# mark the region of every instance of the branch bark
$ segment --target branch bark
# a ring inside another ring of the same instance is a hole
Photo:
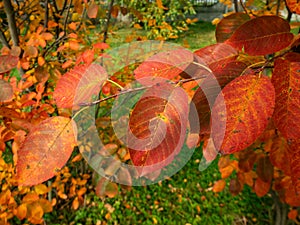
[[[14,14],[14,10],[10,0],[4,0],[4,8],[7,16],[9,28],[11,36],[13,43],[14,46],[18,46],[19,44],[19,35],[18,30],[16,24],[15,16]]]
[[[113,9],[114,0],[111,0],[110,2],[109,9],[107,15],[107,22],[105,26],[103,38],[103,42],[105,43],[107,38],[108,30],[111,18],[112,9]]]
[[[3,31],[2,30],[1,28],[0,31],[0,40],[3,45],[9,48],[11,48],[9,44]]]

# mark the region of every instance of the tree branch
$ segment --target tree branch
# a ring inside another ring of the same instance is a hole
[[[0,40],[2,44],[10,49],[11,48],[3,31],[2,30],[1,28],[0,30]]]
[[[13,45],[18,46],[19,42],[18,32],[17,28],[16,23],[14,12],[14,10],[10,0],[4,0],[4,6],[8,21],[8,23],[12,40],[13,41]]]
[[[45,0],[45,13],[44,24],[44,28],[47,28],[48,26],[49,15],[48,0]]]
[[[109,9],[107,15],[107,22],[104,29],[103,42],[104,44],[106,41],[108,32],[109,24],[111,19],[111,15],[114,2],[114,0],[111,0],[109,7]]]

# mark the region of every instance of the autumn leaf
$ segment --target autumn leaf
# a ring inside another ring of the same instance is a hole
[[[223,154],[230,154],[234,152],[240,151],[251,145],[262,133],[266,127],[274,109],[275,101],[275,93],[274,88],[269,78],[265,76],[259,76],[248,74],[237,78],[228,84],[222,91],[217,98],[213,107],[212,114],[212,134],[216,148]]]
[[[88,7],[88,9],[87,14],[89,18],[94,19],[92,18],[96,18],[98,13],[99,7],[97,4],[93,3]]]
[[[96,186],[96,195],[100,197],[104,197],[106,196],[110,198],[111,198],[115,197],[118,193],[118,187],[116,183],[113,183],[106,179],[107,178],[102,177],[98,182]]]
[[[66,108],[70,108],[76,104],[85,103],[90,99],[93,94],[97,94],[99,92],[103,82],[107,79],[107,74],[105,70],[100,65],[96,64],[91,64],[90,66],[82,64],[82,65],[77,66],[73,69],[66,73],[58,82],[55,90],[53,95],[58,107]]]
[[[11,84],[4,80],[0,79],[0,102],[2,102],[7,101],[12,99],[14,91],[13,93],[13,86],[12,88]]]
[[[58,116],[56,117],[52,117],[45,120],[35,127],[30,131],[18,153],[18,161],[16,166],[18,183],[23,186],[29,186],[41,183],[53,177],[58,170],[62,168],[69,158],[76,143],[76,131],[74,131],[76,125],[68,118]]]
[[[17,66],[19,59],[17,56],[7,55],[1,55],[0,58],[0,74],[3,73],[7,72],[11,70]]]
[[[256,168],[256,172],[259,178],[264,182],[271,182],[271,181],[273,177],[273,165],[271,164],[269,156],[265,156],[258,159]]]
[[[299,122],[300,118],[300,60],[300,54],[296,53],[289,53],[282,58],[278,58],[275,62],[274,66],[274,70],[272,78],[272,82],[275,88],[276,96],[276,101],[274,113],[273,118],[276,126],[285,138],[300,139],[300,126]]]
[[[229,44],[239,50],[241,50],[250,55],[265,55],[273,53],[281,50],[289,46],[293,39],[294,35],[290,32],[290,28],[289,23],[285,20],[277,16],[262,16],[253,19],[241,25],[232,35],[225,43]]]
[[[254,190],[256,194],[258,197],[262,197],[267,194],[270,189],[271,183],[270,181],[266,182],[265,182],[261,179],[258,177],[255,182],[254,186]]]
[[[226,185],[226,181],[222,179],[216,182],[215,183],[213,187],[213,192],[219,192],[223,191]]]
[[[215,34],[217,42],[219,43],[224,42],[229,39],[236,29],[249,20],[250,20],[250,16],[248,14],[239,12],[240,13],[235,13],[225,17],[217,24],[216,30],[216,34]]]
[[[300,14],[300,5],[299,1],[295,0],[287,0],[286,2],[287,6],[292,13]]]
[[[162,9],[167,10],[168,10],[168,8],[163,6],[162,0],[156,0],[157,6]]]
[[[288,140],[288,150],[291,168],[291,176],[294,188],[297,194],[298,193],[299,195],[300,191],[300,139],[296,139],[298,140]]]
[[[142,63],[134,72],[135,78],[141,83],[145,85],[149,85],[154,84],[158,82],[156,77],[170,79],[174,78],[187,68],[192,62],[193,64],[194,58],[193,53],[183,48],[161,52],[149,58]]]
[[[128,138],[128,143],[131,160],[136,167],[141,176],[148,173],[158,170],[169,164],[179,152],[184,143],[187,123],[188,100],[184,90],[179,87],[174,87],[167,83],[161,83],[158,87],[157,85],[145,92],[134,108],[130,118],[129,127],[130,125],[130,132]]]

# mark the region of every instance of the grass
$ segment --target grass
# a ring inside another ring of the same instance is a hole
[[[185,225],[190,224],[207,224],[211,225],[218,224],[222,225],[237,224],[269,224],[269,217],[271,210],[272,199],[268,196],[261,198],[257,197],[249,188],[245,188],[242,193],[234,197],[228,192],[228,186],[222,193],[212,193],[211,188],[214,181],[219,179],[219,175],[216,161],[206,170],[202,172],[198,171],[199,160],[202,157],[199,148],[185,167],[171,178],[163,181],[161,183],[143,187],[132,187],[132,190],[124,192],[116,197],[111,199],[107,198],[100,199],[91,193],[88,201],[94,202],[87,207],[79,209],[76,213],[69,215],[65,212],[65,218],[55,222],[54,215],[50,216],[51,223],[46,224],[69,224],[67,221],[73,221],[71,224],[81,225],[97,224],[97,221],[107,221],[107,224],[181,224]]]

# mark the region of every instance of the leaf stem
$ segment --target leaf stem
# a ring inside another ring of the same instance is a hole
[[[194,62],[192,63],[198,66],[203,68],[209,72],[212,73],[212,70],[208,67],[201,64],[197,62]]]
[[[121,85],[114,81],[109,79],[107,79],[107,81],[113,84],[119,88],[120,90],[124,90],[124,86],[123,88]]]

